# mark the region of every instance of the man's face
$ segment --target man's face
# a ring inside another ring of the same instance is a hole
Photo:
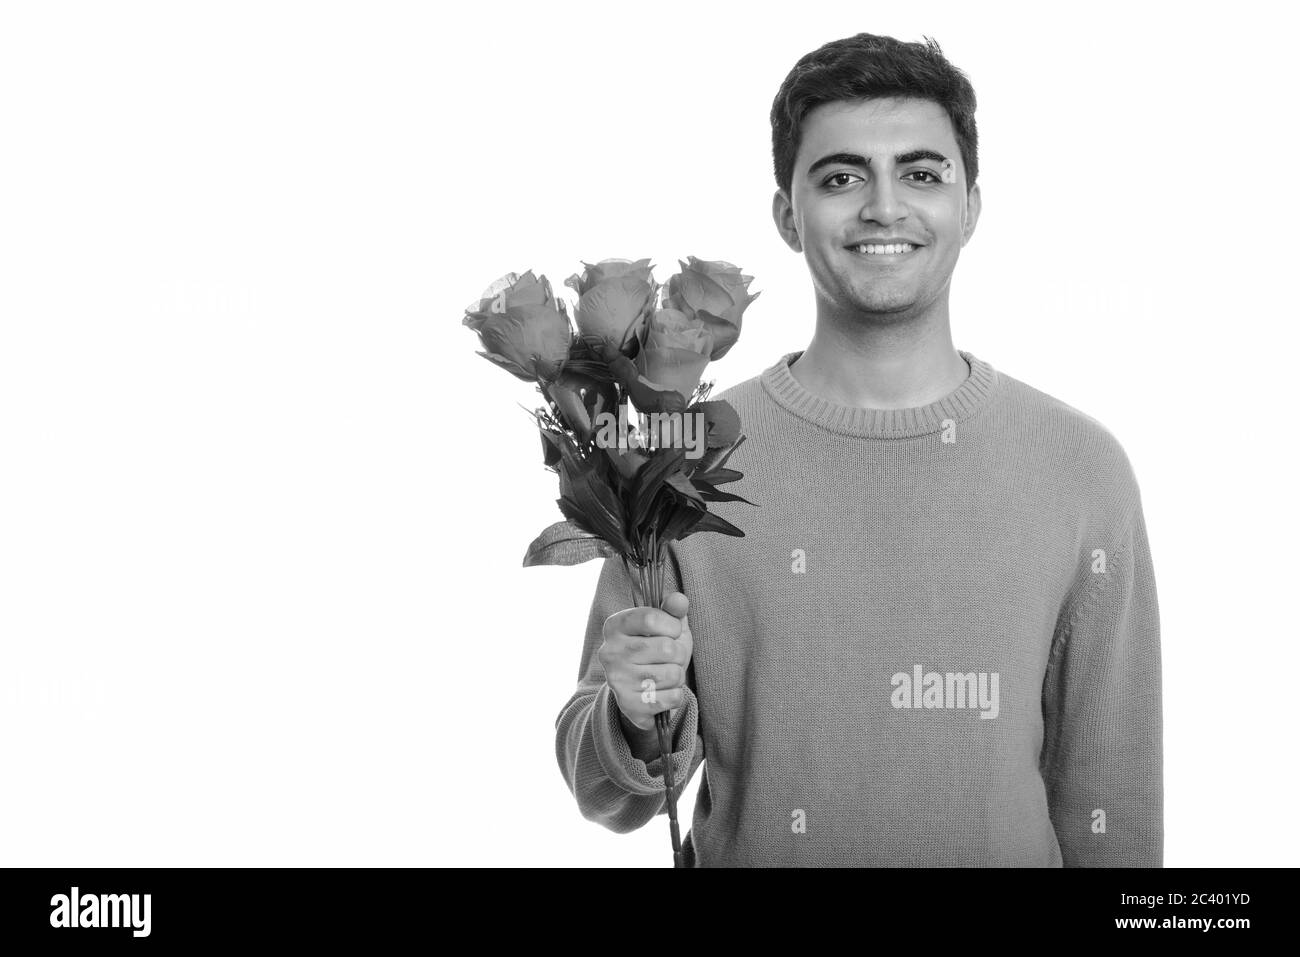
[[[834,310],[852,313],[886,313],[902,320],[924,313],[933,302],[946,298],[950,278],[962,247],[973,233],[980,207],[978,185],[967,195],[966,174],[949,117],[936,102],[911,98],[884,98],[861,101],[839,101],[818,105],[805,117],[789,198],[778,190],[773,203],[774,220],[790,247],[804,253],[820,299]],[[911,250],[882,254],[845,248],[853,243],[879,241],[911,242]],[[945,158],[952,164],[945,176]]]

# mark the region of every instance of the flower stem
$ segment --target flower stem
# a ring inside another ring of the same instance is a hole
[[[655,714],[655,724],[661,759],[675,868],[685,868],[678,823],[675,778],[672,757],[670,711],[664,710]],[[637,575],[631,576],[637,602],[641,605],[662,608],[664,600],[664,558],[660,551],[656,530],[651,530],[647,561],[637,565]]]

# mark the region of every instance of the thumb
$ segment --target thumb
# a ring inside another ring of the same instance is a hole
[[[684,628],[688,628],[687,616],[689,601],[686,595],[679,590],[670,594],[663,603],[662,609],[675,617],[682,619]]]

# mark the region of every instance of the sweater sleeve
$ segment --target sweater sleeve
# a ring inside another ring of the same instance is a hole
[[[619,558],[605,558],[588,619],[577,688],[556,719],[556,752],[559,766],[583,816],[619,834],[635,830],[666,811],[662,756],[647,763],[635,757],[623,732],[616,698],[608,684],[597,653],[602,643],[604,621],[614,613],[637,605],[627,571]],[[704,744],[699,732],[698,705],[693,686],[693,668],[689,668],[683,706],[670,712],[675,786],[679,796],[704,758]],[[666,593],[682,589],[670,548],[670,557],[666,565]]]
[[[1115,541],[1105,549],[1104,571],[1093,554],[1088,557],[1091,580],[1073,605],[1067,606],[1053,643],[1043,689],[1044,739],[1041,763],[1050,812],[1065,867],[1163,867],[1163,826],[1161,660],[1157,595],[1141,500]]]

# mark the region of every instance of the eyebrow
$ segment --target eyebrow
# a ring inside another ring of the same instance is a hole
[[[859,154],[844,152],[837,152],[822,157],[813,163],[808,170],[807,176],[811,178],[822,168],[832,165],[848,165],[866,169],[871,161]],[[929,160],[939,163],[945,162],[948,158],[933,150],[923,148],[909,151],[895,155],[894,161],[899,164],[905,164],[922,160]]]

